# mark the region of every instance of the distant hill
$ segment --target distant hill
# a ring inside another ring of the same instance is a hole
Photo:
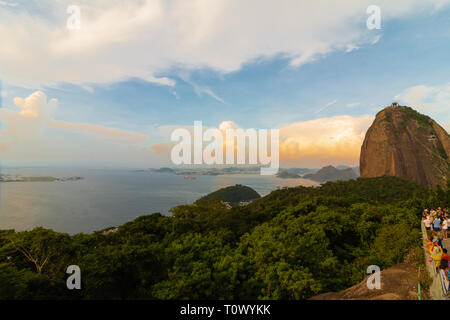
[[[157,169],[153,169],[152,172],[165,173],[174,173],[175,171],[175,170],[170,168],[164,167]]]
[[[446,130],[429,117],[421,114],[411,108],[394,104],[384,109],[378,113],[372,125],[367,132],[361,150],[360,164],[361,172],[361,177],[378,177],[386,175],[408,179],[425,186],[445,185],[446,181],[450,176],[450,137]]]
[[[276,176],[279,178],[287,179],[288,178],[299,178],[302,177],[298,174],[294,172],[290,172],[286,170],[281,170]]]
[[[321,183],[329,181],[345,181],[358,178],[357,174],[352,168],[342,169],[340,170],[332,166],[328,166],[321,169],[313,174],[307,174],[303,176],[303,178],[312,180]]]
[[[164,167],[157,169],[150,169],[150,172],[163,173],[170,173],[178,175],[190,176],[203,175],[213,176],[224,175],[260,174],[261,167],[252,167],[246,166],[244,167],[214,167],[192,168],[175,168],[175,169]],[[285,172],[289,174],[289,177],[294,177],[298,178],[301,174],[314,173],[319,169],[297,168],[280,168],[280,172]],[[134,170],[134,172],[145,172],[145,170]],[[285,173],[286,177],[288,177]]]
[[[341,170],[350,168],[353,169],[358,176],[360,175],[360,170],[359,166],[354,167],[343,165],[340,165],[336,166],[336,169]]]
[[[251,188],[247,186],[239,185],[237,185],[223,188],[209,194],[197,200],[196,203],[199,204],[199,203],[203,204],[215,201],[220,201],[227,202],[231,204],[237,204],[243,201],[250,201],[261,198],[261,197],[256,191]]]
[[[285,171],[289,173],[294,173],[299,175],[304,174],[310,173],[314,173],[318,171],[318,169],[300,168],[282,168],[281,171]]]

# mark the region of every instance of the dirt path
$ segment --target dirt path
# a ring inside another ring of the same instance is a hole
[[[319,295],[311,298],[311,300],[418,300],[417,287],[417,269],[405,263],[402,263],[381,271],[381,289],[377,290],[370,290],[367,286],[367,277],[359,284],[340,292],[332,292]]]

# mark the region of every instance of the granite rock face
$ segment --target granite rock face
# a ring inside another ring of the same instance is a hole
[[[446,130],[429,117],[421,114],[410,108],[394,104],[384,109],[378,113],[372,125],[367,132],[361,150],[360,163],[361,177],[377,177],[387,175],[409,179],[423,185],[428,186],[444,185],[450,176],[450,137]]]

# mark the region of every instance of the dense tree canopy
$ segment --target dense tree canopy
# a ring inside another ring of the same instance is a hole
[[[239,185],[234,185],[236,186],[231,186],[220,189],[205,196],[196,201],[196,204],[207,204],[213,202],[220,201],[227,202],[233,204],[238,204],[243,201],[251,201],[257,199],[261,197],[256,191],[251,188],[247,186]]]
[[[420,214],[424,207],[450,206],[450,185],[445,189],[429,190],[406,180],[390,177],[327,183],[317,188],[298,187],[278,190],[245,206],[226,207],[221,201],[199,201],[194,204],[172,208],[172,217],[156,213],[140,217],[119,227],[117,232],[67,235],[40,228],[24,232],[0,231],[0,298],[5,299],[201,299],[305,299],[319,293],[342,290],[362,280],[368,265],[375,264],[385,268],[402,261],[407,251],[420,244]],[[81,269],[82,290],[68,290],[66,286],[66,267],[77,264]]]

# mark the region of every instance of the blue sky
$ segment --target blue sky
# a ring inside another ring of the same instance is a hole
[[[269,55],[263,49],[260,57],[257,50],[247,59],[238,58],[224,62],[197,62],[196,58],[186,61],[172,54],[172,62],[167,62],[162,51],[152,67],[151,77],[170,79],[171,85],[156,83],[140,75],[136,66],[125,65],[123,72],[108,79],[108,72],[89,78],[89,67],[75,80],[53,71],[56,67],[43,59],[55,75],[49,78],[32,75],[33,83],[27,83],[25,70],[18,76],[7,68],[6,63],[0,65],[3,84],[3,109],[18,112],[13,98],[26,98],[39,90],[45,94],[47,99],[57,99],[59,105],[52,115],[52,121],[88,124],[131,132],[149,137],[149,141],[141,143],[145,147],[169,141],[167,135],[161,134],[161,128],[167,126],[191,126],[195,120],[201,120],[207,127],[217,127],[224,121],[232,121],[242,128],[279,128],[316,119],[328,119],[341,116],[359,117],[375,115],[382,108],[397,100],[431,116],[448,129],[450,118],[448,110],[450,75],[450,7],[443,2],[441,7],[406,5],[392,8],[392,13],[387,12],[384,20],[382,7],[382,30],[366,30],[365,21],[368,15],[364,11],[351,22],[349,28],[357,28],[356,35],[345,41],[346,34],[332,33],[329,47],[318,51],[302,65],[292,65],[293,54],[304,55],[305,48],[291,48],[283,43],[278,52],[275,46]],[[44,12],[28,9],[33,19],[48,24],[58,24],[58,18]],[[124,55],[114,61],[132,60],[134,52],[134,42],[124,42],[121,48]],[[9,19],[16,17],[25,4],[18,2],[16,6],[0,6]],[[213,44],[219,33],[210,35],[211,46],[205,51],[212,50],[210,55],[204,52],[206,60],[215,55]],[[8,163],[29,163],[12,152]],[[302,41],[306,34],[289,34],[290,42]],[[163,164],[165,160],[149,153],[150,163]],[[354,155],[352,159],[328,159],[323,161],[356,163]],[[313,166],[312,160],[303,162],[289,161],[293,165]],[[240,47],[231,41],[226,50],[240,51]],[[45,156],[41,155],[28,162],[46,163]],[[88,63],[102,63],[94,52]],[[343,13],[343,20],[335,23],[347,23],[348,17]],[[354,50],[346,50],[345,45],[357,46]],[[3,127],[8,127],[8,121],[2,119]],[[0,24],[0,32],[8,27]],[[42,62],[36,60],[31,68]],[[27,46],[26,37],[21,45]],[[148,61],[143,59],[143,69]],[[318,21],[318,29],[324,28]],[[53,6],[51,12],[58,12]],[[122,166],[128,162],[124,158]],[[157,50],[156,46],[148,50]],[[318,160],[316,164],[325,164]]]

